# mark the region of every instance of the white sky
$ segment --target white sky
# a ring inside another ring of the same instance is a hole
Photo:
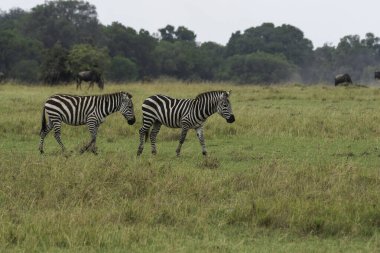
[[[265,22],[270,22],[276,25],[289,24],[299,28],[303,31],[306,38],[310,39],[315,47],[320,47],[326,42],[336,46],[342,36],[356,34],[363,38],[367,32],[371,32],[380,38],[380,0],[254,0],[89,0],[89,2],[97,7],[98,17],[102,24],[107,25],[117,21],[138,31],[142,28],[152,33],[157,33],[159,28],[163,28],[168,24],[175,26],[184,26],[193,31],[197,36],[196,40],[200,42],[212,41],[223,45],[227,43],[232,33],[239,30],[243,32],[248,28],[258,26]],[[27,10],[46,1],[43,0],[0,0],[0,10],[7,11],[15,6]]]

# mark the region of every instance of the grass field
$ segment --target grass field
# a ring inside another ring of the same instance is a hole
[[[133,94],[137,123],[131,127],[119,113],[111,115],[100,127],[97,140],[98,156],[88,153],[80,155],[79,150],[90,138],[86,127],[63,126],[62,139],[68,151],[63,155],[52,134],[48,135],[45,144],[45,155],[40,155],[38,151],[42,106],[47,97],[56,93],[85,94],[100,93],[98,89],[77,91],[74,85],[53,87],[41,86],[34,87],[8,84],[0,85],[0,252],[380,252],[380,88],[370,88],[290,85],[286,86],[242,86],[223,84],[136,84],[106,86],[105,93],[124,90]],[[194,131],[189,132],[180,157],[174,155],[180,130],[162,127],[157,139],[157,156],[151,156],[148,142],[141,157],[136,157],[138,142],[138,130],[141,126],[141,105],[144,98],[159,93],[181,98],[194,97],[201,92],[219,89],[232,90],[231,102],[236,119],[235,123],[229,125],[218,114],[209,118],[204,129],[209,156],[204,158]]]

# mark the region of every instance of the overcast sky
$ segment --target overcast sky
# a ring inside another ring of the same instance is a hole
[[[102,24],[107,25],[117,21],[138,31],[142,28],[152,33],[157,33],[158,29],[164,27],[168,24],[175,26],[184,26],[193,31],[197,36],[196,40],[200,42],[212,41],[223,45],[227,43],[232,33],[239,30],[243,32],[248,28],[258,26],[265,22],[270,22],[278,26],[284,24],[290,24],[302,30],[306,38],[310,39],[315,47],[320,47],[326,42],[336,46],[342,36],[356,34],[363,38],[367,32],[371,32],[380,38],[380,0],[90,0],[89,2],[97,7],[98,17]],[[7,11],[15,6],[27,10],[38,4],[43,4],[45,0],[0,0],[0,10]]]

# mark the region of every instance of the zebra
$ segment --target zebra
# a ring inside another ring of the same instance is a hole
[[[132,99],[132,95],[126,92],[117,92],[119,93],[89,96],[80,96],[61,94],[54,95],[47,99],[44,105],[42,115],[42,125],[40,133],[40,141],[39,150],[41,154],[44,153],[43,147],[44,139],[49,132],[54,128],[54,135],[63,152],[66,150],[61,140],[61,123],[63,122],[70,125],[78,126],[87,124],[89,130],[91,135],[91,139],[89,143],[82,148],[80,152],[82,153],[89,149],[95,154],[97,154],[96,147],[96,138],[98,128],[107,116],[117,111],[121,112],[123,116],[127,119],[129,125],[133,125],[135,121],[134,111]],[[46,119],[46,114],[48,117],[48,123]]]
[[[184,142],[189,129],[195,129],[202,148],[202,154],[207,156],[207,152],[203,132],[203,125],[208,117],[217,112],[229,123],[233,123],[235,119],[229,99],[231,92],[221,91],[210,91],[198,95],[195,99],[176,99],[163,95],[154,95],[144,100],[142,105],[143,121],[143,125],[139,131],[140,139],[140,144],[138,148],[137,155],[141,155],[144,147],[144,138],[146,142],[149,134],[149,129],[153,126],[150,135],[151,146],[153,155],[157,154],[156,147],[156,137],[162,125],[172,128],[181,128],[182,130],[176,152],[177,156],[180,156],[181,147]]]

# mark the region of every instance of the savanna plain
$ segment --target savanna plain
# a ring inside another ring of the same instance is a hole
[[[0,85],[0,252],[380,252],[380,87],[335,87],[326,85],[242,86],[231,84],[186,84],[173,82],[144,84],[107,84],[103,93],[97,89],[88,90],[84,84],[81,90],[76,90],[74,84],[58,86],[27,86],[9,83]],[[151,155],[148,141],[141,157],[137,157],[138,131],[141,126],[141,105],[144,98],[158,93],[180,98],[192,98],[203,91],[232,89],[231,101],[236,120],[232,125],[217,115],[210,117],[205,126],[205,138],[209,155],[204,158],[194,130],[189,132],[180,157],[175,154],[180,130],[162,127],[157,139],[157,156]],[[62,153],[51,132],[45,140],[45,154],[39,154],[38,149],[43,104],[50,95],[61,93],[84,95],[116,92],[122,90],[132,93],[137,121],[130,127],[119,112],[109,116],[99,129],[97,141],[98,155],[90,153],[79,154],[80,148],[90,140],[87,126],[76,127],[63,125],[61,137],[68,151]]]

